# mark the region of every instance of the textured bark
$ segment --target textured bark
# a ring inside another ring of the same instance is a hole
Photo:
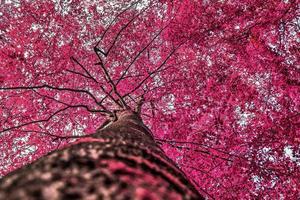
[[[171,160],[167,158],[162,150],[155,142],[150,131],[143,123],[137,114],[131,111],[122,111],[116,113],[116,119],[99,130],[90,138],[80,141],[64,149],[55,151],[31,164],[12,173],[0,180],[0,199],[91,199],[184,199],[204,199]]]

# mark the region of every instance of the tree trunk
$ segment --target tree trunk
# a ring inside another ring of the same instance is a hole
[[[17,199],[75,199],[110,199],[115,200],[120,199],[139,199],[144,200],[149,199],[204,199],[171,160],[167,158],[162,150],[155,142],[150,131],[143,123],[139,116],[131,110],[121,111],[116,113],[116,119],[99,130],[92,137],[79,141],[64,149],[55,151],[31,164],[12,173],[0,180],[0,199],[10,200]]]

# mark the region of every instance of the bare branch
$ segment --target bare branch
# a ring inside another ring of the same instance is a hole
[[[98,103],[102,103],[105,99],[107,96],[116,103],[116,105],[119,105],[117,106],[122,107],[122,105],[108,92],[107,92],[103,86],[100,86],[100,87],[102,90],[106,95],[106,97],[105,97]]]
[[[183,141],[177,141],[162,139],[156,138],[154,139],[160,142],[171,144],[173,143],[182,144],[190,144],[198,146],[201,146],[208,149],[212,149],[213,150],[229,156],[231,157],[235,157],[240,159],[247,160],[247,159],[238,155],[233,154],[217,148],[211,147],[207,145],[195,142]]]
[[[47,135],[51,137],[55,137],[57,139],[74,139],[81,138],[85,138],[88,136],[61,136],[53,134],[49,132],[42,131],[30,130],[20,130],[18,131],[29,133],[39,133],[45,135]]]
[[[160,70],[162,69],[162,68],[167,62],[176,51],[179,48],[183,45],[186,41],[181,43],[175,48],[173,48],[173,49],[169,54],[164,60],[156,69],[149,73],[148,74],[136,87],[129,92],[124,95],[123,94],[123,98],[127,96],[135,91],[141,87],[145,81],[147,81],[152,75],[156,73]]]
[[[226,161],[229,161],[231,162],[234,161],[228,158],[222,157],[212,153],[210,151],[197,149],[192,148],[183,146],[180,146],[172,144],[172,142],[169,142],[171,143],[167,143],[171,146],[178,149],[185,149],[190,150],[196,152],[198,152],[204,154],[209,155],[216,158]]]
[[[112,25],[117,19],[118,18],[124,13],[132,7],[141,1],[142,0],[138,0],[138,1],[133,3],[129,6],[126,8],[121,12],[111,21],[106,29],[101,36],[100,39],[95,46],[96,47],[98,46],[105,36],[108,31]],[[98,49],[100,52],[101,53],[104,55],[106,54],[102,51],[103,50]]]
[[[83,77],[88,79],[92,79],[92,78],[86,75],[79,72],[74,71],[72,70],[66,69],[66,71],[77,75],[83,76]]]
[[[0,131],[0,133],[1,133],[15,129],[16,129],[29,125],[42,122],[46,122],[48,121],[57,114],[66,110],[70,108],[70,107],[67,106],[67,107],[58,110],[45,119],[37,120],[33,120],[29,122],[21,124],[21,125],[14,126],[12,127],[6,128]]]
[[[103,115],[104,116],[110,116],[111,114],[111,112],[104,108],[106,107],[102,106],[100,107],[103,107],[103,110],[91,109],[86,105],[82,104],[72,105],[56,99],[52,97],[45,95],[38,93],[40,92],[34,91],[36,93],[41,96],[52,100],[69,107],[72,108],[83,108],[92,113],[99,113]]]
[[[122,74],[120,78],[118,78],[116,83],[115,84],[116,87],[120,82],[122,80],[126,78],[128,77],[126,77],[125,77],[130,68],[140,56],[153,42],[161,33],[169,24],[168,24],[157,33],[153,39],[152,37],[152,39],[146,46],[142,48],[130,63]],[[113,89],[108,92],[110,95],[111,93],[113,90]],[[102,101],[104,101],[107,97],[108,96],[104,97]],[[143,75],[138,75],[141,76]],[[131,76],[127,76],[129,77]]]
[[[105,56],[109,56],[107,55],[109,54],[111,50],[114,46],[122,32],[137,18],[144,12],[146,11],[148,7],[145,9],[144,9],[139,13],[132,18],[126,25],[122,27],[115,37],[111,45],[107,51],[105,55],[104,53]]]
[[[77,89],[70,88],[56,87],[45,84],[44,85],[36,86],[26,86],[8,87],[1,87],[0,90],[29,90],[45,88],[50,89],[61,91],[67,91],[79,93],[84,93],[91,97],[98,106],[99,104],[99,103],[94,95],[88,91],[87,90]]]
[[[112,89],[114,92],[118,97],[118,99],[121,103],[121,109],[122,108],[128,108],[128,106],[121,95],[119,93],[117,90],[116,86],[113,81],[112,82],[111,76],[110,76],[108,71],[104,65],[100,55],[98,53],[94,47],[94,50],[100,62],[96,64],[100,65],[101,68],[104,73],[105,77],[105,78],[112,88]],[[110,94],[106,92],[107,95],[111,95]],[[112,98],[113,101],[116,101],[114,100],[116,99]],[[118,103],[117,104],[119,107],[120,105],[119,103]],[[104,88],[101,89],[104,90]]]
[[[50,120],[53,117],[59,113],[71,108],[84,108],[89,111],[91,112],[102,113],[108,114],[110,115],[112,114],[108,111],[98,110],[90,109],[85,105],[69,105],[65,103],[61,103],[68,106],[65,106],[67,107],[58,110],[49,116],[48,118],[39,120],[34,120],[29,122],[23,123],[23,124],[11,127],[1,130],[0,133],[1,133],[15,129],[17,129],[28,125],[42,122],[46,122]]]
[[[138,53],[130,63],[124,71],[121,76],[116,83],[117,86],[121,80],[122,80],[129,70],[130,68],[140,56],[154,41],[162,32],[164,30],[170,25],[168,24],[160,30],[144,48],[143,46],[143,49],[138,52]]]
[[[95,82],[98,83],[98,82],[89,72],[79,61],[72,56],[71,59],[72,60],[82,68],[88,76],[89,77]]]

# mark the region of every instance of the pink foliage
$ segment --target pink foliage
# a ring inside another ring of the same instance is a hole
[[[68,137],[92,134],[105,120],[105,111],[118,109],[116,100],[121,97],[132,109],[143,96],[142,117],[166,152],[197,186],[200,192],[216,199],[300,199],[300,90],[299,44],[300,40],[300,3],[294,0],[272,1],[258,0],[226,1],[191,1],[187,0],[135,1],[110,1],[98,3],[76,0],[56,2],[49,1],[27,2],[4,1],[0,6],[0,115],[0,176],[33,161],[48,152],[72,142]],[[107,71],[118,92],[113,92],[112,85],[99,65],[99,57],[103,59]]]

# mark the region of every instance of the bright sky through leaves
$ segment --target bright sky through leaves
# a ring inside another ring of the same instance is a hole
[[[300,29],[300,15],[299,0],[273,1],[269,0],[213,1],[168,0],[108,1],[32,1],[1,0],[0,8],[0,177],[28,163],[57,148],[61,148],[72,140],[63,137],[92,134],[104,122],[106,111],[116,110],[121,102],[113,101],[121,97],[131,107],[135,107],[141,98],[146,99],[142,108],[142,117],[166,153],[187,175],[195,183],[202,194],[217,199],[300,199],[300,67],[299,63]],[[112,81],[119,93],[113,92]],[[100,57],[105,70],[101,67]]]

